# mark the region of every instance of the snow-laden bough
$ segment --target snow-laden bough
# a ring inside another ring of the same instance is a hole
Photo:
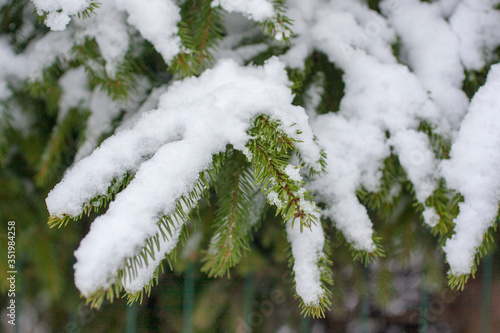
[[[304,109],[291,104],[293,98],[284,66],[278,59],[274,58],[261,67],[242,67],[229,60],[220,61],[215,67],[197,78],[190,78],[173,83],[161,97],[158,108],[144,114],[134,127],[117,133],[106,141],[90,155],[74,165],[66,174],[62,181],[50,192],[46,201],[49,212],[55,219],[77,217],[103,200],[112,200],[106,213],[98,217],[76,251],[75,278],[76,286],[85,297],[90,297],[119,283],[130,293],[135,293],[150,282],[161,259],[171,252],[176,246],[184,221],[174,220],[167,234],[159,238],[158,223],[160,217],[173,215],[185,202],[180,199],[189,198],[188,202],[195,202],[199,199],[190,195],[200,184],[200,173],[212,168],[213,156],[225,151],[228,144],[240,151],[248,151],[248,142],[253,139],[248,133],[258,115],[265,115],[279,123],[279,130],[288,137],[296,141],[295,145],[302,160],[313,168],[321,169],[321,150],[315,142]],[[127,260],[136,256],[152,239],[155,243],[156,254],[125,278],[117,272],[125,271]],[[316,208],[306,197],[303,189],[296,192],[297,206],[306,214],[315,214]],[[114,197],[108,195],[111,188],[121,182],[127,174],[135,175],[128,185]],[[302,179],[293,166],[278,171],[290,181],[300,183]],[[316,304],[320,301],[308,299],[307,303]],[[189,204],[182,210],[190,210]],[[300,223],[294,228],[301,228]]]

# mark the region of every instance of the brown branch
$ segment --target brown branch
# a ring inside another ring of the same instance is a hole
[[[239,177],[239,173],[236,171],[234,175],[235,177],[235,181],[233,186],[232,207],[230,217],[230,221],[228,229],[227,238],[228,240],[232,235],[232,231],[233,231],[236,220],[236,203],[238,196],[238,191]],[[226,258],[230,257],[231,247],[227,245],[228,241],[226,239],[226,241],[223,247],[224,247],[225,251],[225,256]]]
[[[287,206],[290,207],[295,203],[296,205],[295,210],[296,208],[296,213],[293,217],[301,217],[301,218],[305,216],[305,213],[301,211],[299,206],[297,204],[300,199],[299,197],[295,196],[288,186],[289,185],[281,186],[283,190],[284,189],[289,197],[292,198],[288,204]],[[257,149],[259,150],[272,169],[276,175],[277,180],[280,182],[284,182],[284,176],[279,170],[273,163],[271,159],[270,159],[262,148],[257,144],[256,145]]]
[[[211,20],[213,11],[213,9],[210,9],[209,16],[206,22],[206,26],[205,27],[202,36],[202,38],[199,45],[200,55],[198,59],[198,66],[201,66],[202,61],[206,58],[205,52],[206,48],[206,44],[208,37],[208,33],[210,29]]]

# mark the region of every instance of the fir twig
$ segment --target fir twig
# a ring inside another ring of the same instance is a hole
[[[270,18],[259,24],[262,28],[265,34],[279,42],[283,42],[287,45],[291,44],[290,43],[290,39],[293,35],[291,28],[292,20],[285,15],[286,11],[285,0],[271,0],[276,14],[274,17]]]
[[[177,55],[170,65],[169,69],[180,77],[184,77],[194,75],[198,75],[213,64],[214,59],[212,53],[216,48],[223,35],[223,17],[220,8],[212,7],[211,0],[187,0],[181,8],[181,14],[182,20],[178,23],[179,35],[181,38],[184,50]]]
[[[211,182],[215,181],[216,174],[219,172],[224,162],[224,154],[218,154],[213,157],[212,167],[201,172],[197,181],[190,192],[180,197],[177,201],[175,209],[171,214],[160,217],[158,223],[158,232],[153,236],[146,240],[143,248],[134,256],[127,259],[123,268],[119,270],[117,280],[106,290],[100,290],[87,298],[87,304],[94,308],[99,308],[105,298],[111,302],[123,291],[123,286],[122,281],[131,281],[136,278],[139,269],[147,266],[150,258],[154,260],[160,248],[160,237],[164,240],[172,240],[174,226],[182,226],[182,231],[180,234],[180,241],[183,243],[188,236],[186,227],[186,222],[190,220],[191,211],[196,207],[200,198],[205,195],[210,187]],[[143,288],[140,292],[131,294],[125,293],[124,297],[128,297],[128,303],[143,299],[145,293],[149,295],[151,289],[157,282],[159,269],[156,268],[154,276]],[[175,250],[165,256],[171,268],[172,263],[175,259]]]
[[[474,259],[470,274],[458,275],[458,276],[450,273],[447,275],[448,283],[451,289],[463,290],[466,284],[470,277],[475,278],[475,274],[477,273],[478,267],[483,256],[487,255],[488,251],[490,251],[494,243],[494,232],[496,234],[499,218],[498,216],[493,226],[489,228],[483,237],[483,240],[476,253]]]
[[[117,194],[123,190],[130,182],[133,179],[134,175],[131,171],[127,172],[119,178],[115,178],[111,181],[106,193],[93,198],[87,203],[82,206],[82,213],[77,216],[71,216],[64,214],[60,216],[50,216],[48,222],[50,228],[56,227],[60,228],[66,226],[71,220],[78,221],[84,215],[88,216],[93,212],[98,212],[99,210],[107,208],[110,202],[114,200]]]
[[[232,150],[227,160],[224,173],[216,183],[216,190],[218,194],[217,207],[214,220],[215,233],[210,242],[209,247],[203,260],[205,263],[201,270],[208,273],[209,277],[219,277],[227,274],[229,276],[230,268],[238,264],[244,252],[249,250],[249,242],[252,238],[251,233],[251,212],[253,200],[256,190],[253,185],[254,181],[250,167],[245,157],[241,152]]]
[[[318,209],[312,200],[312,197],[309,192],[304,189],[304,182],[300,179],[294,179],[284,170],[290,170],[290,168],[298,168],[290,164],[291,153],[297,149],[293,145],[297,140],[288,136],[284,131],[279,128],[279,123],[271,120],[265,116],[260,116],[255,121],[255,125],[249,132],[252,138],[248,142],[247,147],[252,155],[252,164],[255,174],[256,183],[268,197],[269,203],[277,207],[277,214],[281,215],[284,221],[292,220],[292,225],[297,218],[300,222],[300,228],[309,227],[318,221],[314,214]]]
[[[88,7],[82,11],[77,14],[77,17],[80,18],[87,19],[91,17],[91,15],[95,14],[97,9],[100,7],[101,3],[100,3],[96,1],[91,1]]]
[[[300,309],[301,307],[301,313],[304,317],[323,318],[325,317],[325,312],[330,310],[331,304],[332,292],[330,288],[333,284],[333,274],[332,272],[333,262],[327,258],[331,258],[330,242],[329,238],[325,233],[325,244],[323,247],[323,254],[319,259],[317,264],[320,272],[320,282],[323,293],[320,298],[318,304],[305,304],[301,297],[296,292],[294,297],[299,299]],[[291,244],[289,244],[287,248],[288,260],[288,266],[291,271],[294,278],[294,285],[295,283],[294,260],[291,248]]]

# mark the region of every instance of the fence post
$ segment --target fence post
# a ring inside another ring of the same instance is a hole
[[[243,307],[243,319],[246,324],[248,322],[246,333],[252,333],[252,326],[250,320],[253,309],[253,303],[255,295],[255,290],[253,278],[254,277],[250,274],[244,276],[244,284]]]
[[[126,313],[126,333],[136,333],[137,329],[137,302],[133,302],[130,306],[127,306]]]
[[[192,321],[194,309],[194,304],[195,282],[195,263],[193,262],[188,264],[184,273],[184,286],[183,309],[183,333],[192,333],[193,329]]]
[[[484,259],[483,263],[482,282],[481,308],[481,313],[480,317],[481,323],[481,333],[488,333],[489,329],[490,317],[491,297],[492,277],[492,264],[493,254],[489,253]]]
[[[363,280],[364,288],[364,292],[361,299],[361,307],[360,320],[361,328],[360,332],[364,333],[368,333],[368,328],[369,306],[369,269],[367,265],[362,267]]]
[[[429,307],[429,301],[430,295],[425,285],[425,282],[422,282],[421,293],[421,299],[419,321],[419,333],[426,333],[428,329]]]
[[[309,333],[310,331],[311,320],[310,317],[302,317],[301,315],[300,324],[300,332],[303,333]]]

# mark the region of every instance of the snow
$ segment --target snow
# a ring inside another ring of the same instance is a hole
[[[274,191],[270,191],[267,195],[268,200],[271,205],[275,205],[278,209],[281,209],[286,204],[281,200],[280,199],[278,193]]]
[[[463,121],[456,141],[452,147],[450,160],[441,161],[441,169],[449,187],[458,190],[464,197],[464,202],[459,205],[460,212],[455,221],[455,234],[447,242],[444,249],[452,273],[458,275],[469,273],[473,263],[473,259],[487,229],[492,226],[498,212],[500,197],[500,171],[498,167],[500,163],[500,135],[500,96],[498,92],[500,84],[500,64],[491,67],[486,83],[473,97],[468,113]]]
[[[240,42],[246,38],[253,38],[261,32],[255,27],[253,22],[238,13],[224,13],[224,21],[227,31],[220,43],[220,47],[216,50],[214,55],[216,59],[230,58],[242,65],[255,56],[268,49],[269,45],[263,42],[257,44],[245,45]]]
[[[129,34],[127,29],[125,12],[117,8],[114,1],[107,1],[100,4],[98,9],[95,10],[96,14],[87,19],[74,19],[78,29],[75,35],[75,39],[79,41],[83,41],[85,37],[92,39],[94,37],[102,56],[106,63],[106,69],[110,77],[115,76],[116,66],[122,62],[129,47]]]
[[[47,16],[45,22],[46,25],[53,31],[63,31],[71,20],[71,19],[67,14],[60,12],[50,12]]]
[[[422,203],[430,196],[436,187],[437,180],[438,176],[436,171],[437,169],[437,162],[426,134],[413,130],[399,131],[392,137],[389,140],[393,147],[395,153],[399,156],[399,160],[402,166],[406,171],[409,179],[414,185],[417,200]]]
[[[129,42],[128,32],[124,23],[124,11],[128,14],[127,21],[130,25],[136,28],[144,38],[152,43],[155,48],[163,57],[166,63],[170,62],[180,50],[180,38],[177,34],[178,30],[177,25],[180,20],[180,9],[173,0],[144,0],[139,2],[132,0],[110,0],[100,4],[90,18],[77,20],[83,32],[82,36],[95,37],[105,60],[109,63],[108,70],[112,73],[116,62],[122,59],[128,48]],[[48,13],[45,23],[52,31],[61,31],[66,30],[71,18],[89,7],[91,0],[69,0],[65,1],[55,0],[32,0],[40,15],[44,12]]]
[[[452,30],[450,26],[443,16],[437,3],[426,3],[415,0],[402,2],[399,12],[390,14],[389,20],[401,39],[402,45],[402,60],[408,63],[413,72],[421,81],[423,85],[430,93],[430,97],[440,109],[442,114],[442,129],[449,133],[457,131],[468,106],[468,98],[462,90],[462,83],[465,77],[461,58],[459,53],[460,39]]]
[[[408,163],[401,163],[412,181],[426,183],[416,185],[417,197],[422,203],[437,185],[435,181],[435,159],[427,137],[416,133],[420,120],[425,119],[432,123],[438,116],[438,110],[430,100],[418,80],[403,66],[396,64],[386,64],[378,62],[375,58],[360,51],[354,54],[344,68],[345,93],[338,113],[319,116],[312,126],[327,154],[328,174],[313,182],[311,186],[327,203],[328,209],[322,214],[331,218],[357,249],[373,250],[371,226],[365,209],[356,199],[355,192],[361,185],[372,191],[377,191],[384,160],[390,156],[392,148],[398,149],[398,153],[408,157]],[[417,147],[405,142],[406,133],[414,133],[414,138],[420,141],[416,143]],[[414,159],[421,155],[431,163],[422,164]],[[391,133],[391,140],[387,139],[385,131]]]
[[[40,16],[44,12],[48,12],[45,24],[54,31],[60,31],[64,30],[71,19],[70,16],[75,15],[84,10],[90,6],[90,0],[67,0],[63,1],[59,0],[32,0],[36,7]]]
[[[353,243],[354,247],[360,250],[374,251],[375,247],[372,240],[372,224],[367,214],[365,207],[360,204],[356,197],[355,192],[359,183],[363,180],[372,189],[376,188],[381,175],[382,163],[382,157],[390,153],[387,146],[383,144],[384,134],[375,127],[368,124],[352,124],[340,116],[330,113],[318,117],[312,122],[312,126],[327,155],[327,174],[315,179],[309,184],[309,188],[316,193],[318,200],[325,202],[326,207],[322,212],[323,216],[332,218],[337,228],[342,231],[348,242]],[[357,154],[350,154],[354,150]]]
[[[291,243],[291,247],[294,260],[293,268],[297,294],[301,297],[306,306],[312,305],[317,307],[324,293],[321,282],[321,272],[318,266],[319,260],[324,257],[323,248],[325,239],[323,230],[320,223],[313,224],[310,229],[306,228],[300,231],[300,225],[296,223],[292,226],[292,220],[286,222],[286,229],[288,241]]]
[[[460,55],[465,68],[472,70],[479,70],[485,66],[487,61],[492,60],[494,51],[500,44],[500,11],[494,10],[495,2],[491,0],[463,0],[457,7],[455,11],[449,19],[452,28],[454,32],[458,37],[460,41]]]
[[[100,288],[108,288],[116,279],[116,274],[126,259],[135,255],[138,248],[143,247],[147,238],[154,236],[157,231],[158,216],[172,214],[178,199],[192,190],[200,172],[210,167],[212,155],[225,150],[227,144],[231,144],[237,149],[243,150],[249,138],[247,132],[257,115],[264,113],[281,122],[281,128],[302,141],[298,148],[305,160],[315,164],[321,153],[315,143],[304,110],[291,104],[293,97],[288,87],[289,83],[283,64],[275,58],[270,60],[262,67],[241,67],[233,61],[225,60],[198,78],[190,78],[172,84],[165,94],[161,96],[158,109],[145,114],[132,129],[122,131],[107,140],[88,157],[83,159],[73,167],[50,193],[46,201],[50,214],[56,216],[64,214],[76,216],[82,213],[83,205],[94,197],[105,194],[112,179],[119,177],[127,171],[137,172],[127,188],[116,196],[106,213],[97,218],[76,252],[75,283],[84,296],[88,296]],[[147,283],[149,278],[134,283]],[[171,245],[165,245],[167,253],[171,249]],[[303,134],[297,135],[296,130],[301,130]]]
[[[7,98],[12,94],[8,88],[8,79],[11,78],[24,79],[27,77],[28,73],[26,66],[27,58],[23,55],[16,55],[5,38],[0,38],[0,100]]]
[[[83,66],[75,69],[69,70],[60,78],[59,83],[62,89],[59,105],[58,122],[62,121],[64,119],[71,108],[76,108],[80,106],[90,99],[91,93],[89,89],[89,85]]]
[[[60,10],[67,13],[71,15],[75,14],[89,7],[91,0],[67,0],[63,1],[59,0],[32,0],[36,7],[38,11],[54,12]]]
[[[136,27],[143,37],[152,43],[155,48],[163,57],[166,63],[169,63],[180,50],[180,38],[177,34],[178,30],[177,25],[180,20],[180,10],[173,0],[144,0],[140,1],[132,0],[115,0],[117,8],[125,10],[129,15],[127,21],[130,25]]]
[[[306,57],[315,49],[325,53],[331,62],[343,71],[344,92],[339,111],[334,114],[314,116],[311,112],[311,125],[327,155],[327,175],[314,179],[308,186],[326,206],[322,213],[323,217],[329,217],[356,249],[370,251],[374,250],[372,224],[365,209],[356,198],[356,191],[361,188],[377,192],[379,185],[383,161],[393,153],[397,154],[401,164],[409,179],[413,183],[417,200],[423,204],[437,187],[440,176],[437,167],[438,163],[427,136],[417,130],[422,120],[431,125],[436,132],[447,138],[455,138],[468,106],[468,99],[461,89],[464,73],[460,51],[460,40],[444,17],[445,13],[451,14],[453,3],[425,3],[409,0],[404,2],[382,1],[381,7],[385,17],[369,9],[358,1],[310,2],[290,1],[289,15],[294,19],[294,31],[299,37],[292,39],[290,50],[280,57],[288,66],[301,68]],[[425,207],[423,217],[428,226],[435,226],[439,220],[433,208]],[[398,62],[392,51],[392,44],[396,42],[396,36],[401,39],[401,58],[407,65]]]
[[[300,168],[294,166],[290,164],[285,168],[284,172],[290,179],[294,181],[300,182],[302,181],[302,177],[300,174]]]
[[[146,283],[152,280],[154,274],[160,263],[165,257],[169,253],[174,249],[178,242],[184,223],[174,220],[174,224],[171,228],[172,237],[166,234],[167,238],[159,237],[159,242],[160,246],[158,250],[155,246],[155,259],[148,259],[148,264],[138,268],[135,276],[128,276],[126,279],[122,279],[122,283],[126,292],[133,294],[141,291]],[[182,203],[183,208],[186,212],[186,207],[184,203]],[[182,250],[187,251],[188,245]],[[193,236],[188,240],[193,241]],[[191,246],[195,249],[197,247]]]
[[[71,48],[73,45],[72,35],[71,31],[67,30],[62,32],[49,32],[40,39],[30,43],[26,52],[28,58],[29,76],[31,81],[43,80],[43,70],[55,63],[57,59],[61,59],[68,58]]]
[[[237,12],[242,14],[248,18],[260,22],[272,18],[275,14],[274,8],[271,2],[267,0],[213,0],[211,4],[212,7],[220,6],[228,12]]]
[[[104,215],[97,218],[92,224],[91,229],[75,252],[76,262],[75,267],[75,285],[86,297],[100,288],[109,286],[110,278],[116,280],[116,271],[122,266],[125,259],[137,255],[137,248],[143,246],[145,239],[154,236],[157,231],[158,216],[162,213],[173,213],[177,200],[192,189],[200,171],[207,167],[211,160],[212,155],[204,140],[183,140],[170,143],[160,148],[151,159],[142,164],[135,177],[126,190],[120,193]],[[160,251],[170,252],[174,248],[182,226],[175,226],[173,239],[163,243]],[[142,286],[151,279],[151,274],[144,274],[144,280],[140,280],[141,275],[133,282]]]
[[[102,91],[98,90],[91,91],[84,68],[79,67],[66,71],[59,81],[60,86],[62,89],[61,97],[59,101],[59,105],[58,122],[61,122],[66,116],[70,109],[77,108],[81,110],[90,112],[85,131],[85,141],[79,148],[75,156],[75,163],[90,154],[98,145],[102,135],[112,132],[113,129],[111,125],[114,119],[122,112],[125,112],[130,118],[136,109],[138,114],[146,111],[141,109],[137,110],[137,99],[141,98],[141,83],[140,79],[130,97],[127,101],[114,101]],[[148,110],[152,110],[156,105],[152,107],[148,106]]]

